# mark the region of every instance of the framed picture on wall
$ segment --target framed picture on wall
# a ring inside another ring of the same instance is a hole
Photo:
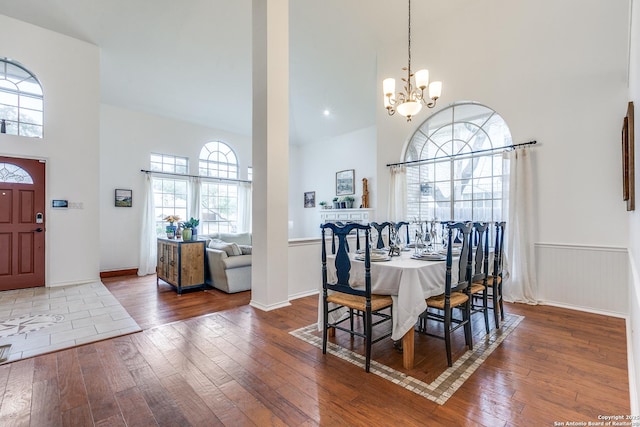
[[[628,102],[627,115],[623,118],[622,136],[622,161],[623,183],[623,198],[627,203],[627,211],[631,211],[635,210],[635,176],[634,153],[634,109],[633,102]]]
[[[132,190],[126,189],[115,189],[115,207],[132,207]]]
[[[355,190],[354,185],[355,174],[353,169],[349,170],[340,171],[336,173],[336,195],[338,196],[355,194]]]
[[[312,192],[305,192],[304,195],[304,208],[314,208],[315,206],[315,191],[310,191]]]

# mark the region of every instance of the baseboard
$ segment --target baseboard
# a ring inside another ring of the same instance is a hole
[[[579,306],[562,303],[551,301],[545,301],[541,300],[537,302],[541,305],[545,305],[563,308],[595,314],[612,317],[627,319],[628,317],[626,314],[622,313],[608,311],[595,309],[588,307]]]
[[[45,286],[49,288],[60,287],[79,285],[85,284],[89,283],[100,282],[100,278],[97,278],[93,279],[88,279],[76,281],[63,282],[51,283],[47,283]]]
[[[270,305],[266,305],[259,303],[258,303],[253,300],[252,300],[249,305],[255,308],[259,309],[263,311],[269,311],[289,306],[291,305],[290,302],[286,301],[287,302],[278,303]]]
[[[100,272],[100,278],[105,278],[122,276],[137,275],[138,268],[133,268],[131,269],[118,270],[106,271]]]
[[[306,297],[308,296],[320,294],[318,290],[312,290],[310,291],[306,291],[290,295],[288,297],[290,301],[293,300]]]
[[[630,413],[636,415],[640,415],[640,405],[636,379],[635,364],[635,360],[632,337],[631,330],[631,322],[628,317],[626,320],[627,349],[628,369],[629,384],[630,404]]]

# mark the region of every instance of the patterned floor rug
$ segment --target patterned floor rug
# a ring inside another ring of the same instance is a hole
[[[101,340],[140,331],[140,327],[129,315],[119,302],[100,281],[85,284],[60,287],[44,287],[14,290],[0,292],[0,363],[10,362]]]
[[[487,358],[510,334],[524,318],[523,316],[506,314],[505,319],[498,330],[494,329],[481,340],[474,340],[474,349],[465,353],[431,383],[426,383],[413,377],[372,360],[371,361],[370,372],[392,382],[441,405],[445,403],[455,392]],[[364,369],[365,356],[329,342],[327,348],[327,353],[334,355]],[[315,323],[291,332],[290,334],[317,347],[322,349],[322,338],[317,329],[317,324]]]

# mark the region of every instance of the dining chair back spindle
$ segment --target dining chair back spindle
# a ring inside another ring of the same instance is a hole
[[[470,318],[471,312],[470,298],[467,289],[470,283],[471,271],[471,264],[469,260],[471,224],[458,222],[447,224],[447,248],[445,278],[445,293],[426,299],[428,309],[421,315],[419,331],[428,335],[445,339],[448,366],[452,367],[451,340],[451,333],[461,327],[464,329],[465,343],[469,349],[473,351],[473,341]],[[454,234],[458,235],[462,244],[458,262],[458,277],[454,283],[452,276]],[[444,323],[444,337],[427,332],[427,320],[433,320]],[[457,307],[461,312],[461,317],[453,317],[453,311]]]
[[[506,222],[502,221],[495,223],[495,239],[494,254],[493,273],[488,279],[488,287],[493,289],[492,299],[494,308],[495,318],[498,318],[496,311],[499,305],[500,319],[504,322],[503,293],[503,271],[504,249],[504,239],[506,226]]]
[[[388,239],[391,235],[391,229],[394,225],[390,222],[386,221],[381,223],[373,222],[369,224],[375,229],[377,233],[377,237],[375,245],[375,249],[381,249],[387,246],[385,243],[383,238],[385,233],[384,232],[386,228],[386,233]]]
[[[371,255],[369,241],[370,226],[357,223],[350,223],[341,226],[337,224],[329,223],[321,225],[322,233],[322,278],[323,288],[322,292],[323,316],[323,354],[326,354],[328,335],[329,329],[340,330],[347,332],[352,336],[358,336],[363,338],[365,342],[365,371],[369,372],[370,368],[371,350],[372,344],[391,336],[391,327],[373,340],[373,327],[383,323],[392,321],[392,300],[390,296],[371,294]],[[364,263],[352,263],[347,247],[347,237],[354,229],[363,231],[365,236]],[[329,281],[328,277],[325,232],[328,228],[338,240],[338,248],[335,254],[335,264],[336,280]],[[354,268],[364,268],[364,287],[353,287],[350,282],[350,272]],[[354,329],[353,314],[354,310],[362,313],[363,324],[362,331]],[[337,316],[335,320],[330,320],[330,315],[344,307],[349,309],[349,317]],[[341,323],[350,320],[350,328],[345,328]],[[377,320],[373,322],[373,315]]]
[[[472,244],[469,253],[469,261],[472,265],[471,281],[468,293],[471,297],[471,313],[483,313],[484,317],[486,334],[490,333],[489,318],[489,314],[487,285],[489,264],[489,224],[481,222],[474,222],[471,237]],[[473,251],[473,245],[475,245],[475,251]]]

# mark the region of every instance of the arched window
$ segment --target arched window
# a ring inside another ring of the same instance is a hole
[[[223,232],[234,232],[238,231],[239,211],[239,189],[238,182],[219,180],[211,180],[203,178],[201,186],[201,221],[199,229],[199,233],[209,234]],[[199,173],[201,177],[221,178],[234,180],[238,178],[238,164],[236,154],[226,143],[219,141],[215,141],[205,144],[200,153],[199,160]]]
[[[502,117],[493,110],[483,105],[471,102],[455,103],[427,118],[412,136],[407,147],[404,160],[416,163],[407,165],[407,217],[411,219],[418,218],[425,220],[436,218],[441,221],[456,220],[494,221],[502,218],[502,190],[508,171],[503,169],[501,151],[490,150],[512,144],[510,131]]]
[[[27,171],[20,167],[16,165],[9,163],[0,163],[0,182],[7,183],[33,184],[33,180],[31,176]]]
[[[8,58],[0,58],[0,121],[4,120],[5,133],[10,134],[34,137],[43,137],[43,93],[41,85],[37,77],[21,64]]]
[[[219,141],[214,141],[206,144],[201,150],[199,158],[199,170],[200,176],[204,176],[238,179],[238,164],[235,152],[226,143]]]

